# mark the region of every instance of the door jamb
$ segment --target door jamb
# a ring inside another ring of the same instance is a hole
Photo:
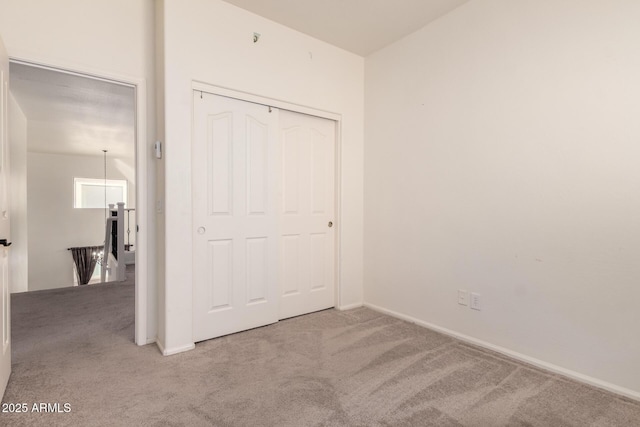
[[[84,69],[75,65],[71,68],[64,65],[48,62],[35,61],[31,59],[9,56],[10,63],[15,63],[113,83],[131,87],[134,89],[135,114],[135,143],[136,215],[136,224],[138,228],[136,238],[136,251],[135,260],[136,264],[135,279],[135,343],[140,346],[148,344],[156,341],[155,337],[148,338],[148,271],[148,238],[147,221],[148,208],[147,204],[148,198],[147,165],[148,161],[147,138],[147,95],[146,80],[129,76],[115,75],[107,72]]]
[[[336,121],[335,150],[335,195],[335,232],[334,279],[335,287],[334,291],[335,308],[340,309],[342,305],[341,284],[341,253],[342,211],[341,206],[342,171],[341,167],[342,163],[342,114],[331,112],[276,99],[215,85],[200,81],[192,80],[192,92],[203,92],[215,95],[223,96],[257,104],[263,105]]]

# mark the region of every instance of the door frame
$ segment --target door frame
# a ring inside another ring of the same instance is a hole
[[[58,64],[9,55],[9,62],[35,67],[87,78],[104,81],[134,88],[135,116],[134,120],[135,132],[134,150],[135,154],[136,204],[136,224],[138,228],[136,237],[135,274],[135,343],[140,346],[155,342],[155,337],[148,337],[149,326],[148,321],[148,232],[147,228],[148,204],[148,159],[149,153],[147,141],[147,84],[145,79],[136,78],[128,76],[116,75],[106,72],[87,69],[74,65],[73,69],[63,64]]]
[[[271,98],[195,80],[192,80],[192,96],[195,96],[195,92],[202,92],[237,99],[243,101],[267,106],[331,120],[336,122],[335,149],[335,185],[334,193],[335,203],[335,225],[334,282],[334,307],[338,309],[342,308],[341,283],[341,245],[342,215],[341,194],[342,182],[341,178],[342,170],[341,163],[342,149],[342,118],[341,114]],[[194,134],[192,119],[192,136]]]

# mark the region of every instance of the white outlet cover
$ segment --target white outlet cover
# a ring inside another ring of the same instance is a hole
[[[458,290],[458,304],[465,306],[468,306],[469,304],[469,296],[468,291],[464,290]]]

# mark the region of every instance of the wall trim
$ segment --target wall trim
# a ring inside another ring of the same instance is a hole
[[[318,109],[281,100],[262,96],[238,90],[215,85],[195,80],[192,83],[192,89],[199,92],[200,91],[208,93],[232,98],[253,103],[305,114],[341,122],[342,118],[341,114]]]
[[[470,343],[515,359],[572,379],[637,401],[640,401],[640,392],[629,389],[558,366],[508,349],[503,347],[491,344],[487,342],[410,316],[372,304],[364,302],[363,306],[399,319],[404,320],[458,339],[465,342]]]
[[[363,307],[364,304],[362,303],[353,303],[355,304],[351,304],[336,306],[336,310],[337,309],[341,311],[344,311],[358,308]],[[376,308],[371,307],[370,308],[374,309]]]
[[[163,356],[169,356],[181,353],[195,349],[195,344],[191,344],[177,347],[168,349],[165,349],[163,345],[160,340],[156,340],[156,344],[158,348]]]

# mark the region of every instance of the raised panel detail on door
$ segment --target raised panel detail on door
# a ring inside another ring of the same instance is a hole
[[[327,179],[328,167],[328,161],[327,157],[328,153],[327,147],[328,141],[328,136],[322,134],[318,129],[310,128],[311,136],[311,181],[312,214],[324,214],[326,208],[327,202],[326,198],[328,194],[332,194],[331,189],[326,187],[333,182]]]
[[[325,233],[310,234],[310,270],[311,290],[314,291],[325,289],[327,285],[327,261],[326,257],[327,253],[327,237]]]
[[[194,342],[200,341],[269,324],[278,321],[278,256],[279,248],[277,190],[280,184],[280,155],[277,124],[279,110],[230,98],[198,92],[194,99],[194,134],[192,155],[193,227],[193,313]]]
[[[210,215],[226,215],[231,214],[233,189],[232,185],[233,169],[233,161],[232,157],[233,149],[233,116],[230,112],[208,116],[207,149],[208,169],[208,187],[209,211]]]
[[[283,214],[280,220],[281,230],[282,257],[280,261],[281,280],[280,315],[281,319],[317,311],[335,306],[335,228],[328,225],[334,223],[335,191],[335,122],[307,115],[280,110],[280,119],[283,162],[282,179],[284,186],[282,205]]]
[[[252,215],[259,214],[265,214],[268,202],[268,194],[270,190],[267,186],[269,181],[267,176],[268,170],[268,126],[253,117],[247,116],[247,147],[248,183],[248,213]]]
[[[282,237],[281,242],[282,259],[286,259],[287,263],[281,263],[281,273],[280,277],[281,287],[281,293],[283,297],[294,295],[300,293],[301,280],[302,276],[300,270],[300,235],[289,235]]]
[[[220,240],[218,241],[212,241],[208,242],[208,264],[210,273],[209,276],[210,300],[210,311],[232,308],[233,278],[233,240]]]
[[[263,303],[268,301],[268,277],[267,273],[268,269],[267,261],[269,248],[267,238],[252,238],[247,240],[246,249],[247,247],[247,260],[246,264],[247,268],[246,274],[247,282],[247,304]]]
[[[299,210],[299,193],[300,189],[299,182],[299,172],[300,168],[299,157],[300,136],[301,130],[298,126],[292,128],[283,130],[281,135],[283,158],[283,212],[285,215],[290,214],[297,214]]]

